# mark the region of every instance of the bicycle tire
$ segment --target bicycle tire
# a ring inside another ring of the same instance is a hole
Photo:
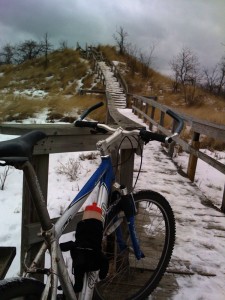
[[[110,264],[109,274],[105,279],[96,284],[95,289],[94,300],[105,299],[109,300],[113,299],[122,300],[128,299],[137,300],[145,299],[154,291],[166,270],[171,257],[175,242],[175,218],[171,207],[167,200],[159,193],[152,191],[141,191],[133,195],[137,209],[137,213],[135,219],[137,236],[142,250],[144,252],[145,258],[137,260],[132,252],[129,243],[129,236],[127,242],[128,248],[119,253],[115,241],[114,246],[114,253],[108,253]]]
[[[7,300],[11,299],[20,300],[24,299],[29,300],[39,300],[44,289],[45,285],[41,282],[37,280],[32,278],[15,277],[6,279],[0,281],[0,299],[3,300]]]

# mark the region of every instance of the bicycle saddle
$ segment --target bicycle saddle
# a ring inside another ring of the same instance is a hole
[[[32,156],[33,146],[40,140],[46,137],[46,134],[40,131],[32,131],[28,133],[21,136],[17,138],[6,141],[0,142],[0,159],[3,160],[7,161],[7,159],[12,158],[24,158],[28,159]]]

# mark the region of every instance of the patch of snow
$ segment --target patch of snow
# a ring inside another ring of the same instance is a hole
[[[5,88],[0,91],[2,94],[6,94],[10,92],[10,89],[9,88]]]
[[[17,96],[22,95],[27,96],[32,98],[35,97],[42,98],[46,96],[47,94],[48,96],[48,92],[46,92],[42,90],[38,90],[34,88],[30,89],[28,89],[21,91],[18,90],[14,91],[14,95]]]
[[[44,78],[46,79],[44,80],[48,81],[54,78],[54,75],[52,75]]]

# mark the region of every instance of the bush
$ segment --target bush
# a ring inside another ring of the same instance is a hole
[[[73,158],[69,158],[68,162],[64,164],[60,162],[58,163],[60,164],[56,171],[57,171],[57,173],[61,175],[65,175],[70,181],[73,181],[77,179],[78,178],[78,174],[80,167],[80,163],[76,160]]]

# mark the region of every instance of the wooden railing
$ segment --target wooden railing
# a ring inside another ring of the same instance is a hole
[[[32,163],[37,174],[44,197],[47,202],[48,179],[49,159],[49,155],[53,153],[57,153],[89,151],[96,150],[96,145],[97,141],[106,138],[106,135],[98,134],[91,134],[89,129],[81,128],[76,128],[71,124],[55,125],[57,124],[48,124],[42,125],[34,124],[30,125],[26,124],[0,124],[0,134],[17,135],[21,135],[32,130],[40,130],[46,133],[47,137],[36,145],[33,152]],[[40,224],[34,208],[29,190],[25,180],[24,179],[23,186],[22,222],[21,253],[21,273],[23,270],[23,263],[26,251],[32,246],[32,247],[28,254],[27,259],[28,264],[37,252],[39,248],[40,242],[44,239],[37,235],[40,230]],[[128,187],[128,190],[131,190],[133,183],[133,177],[134,155],[138,147],[137,143],[134,139],[131,144],[125,141],[121,144],[120,159],[123,163],[120,167],[117,173],[117,180]],[[75,218],[65,232],[73,231],[80,218],[80,214]],[[5,275],[5,270],[1,273]],[[53,224],[56,220],[52,220]]]
[[[225,175],[225,165],[204,153],[200,149],[200,136],[202,135],[213,138],[220,141],[225,142],[225,126],[212,123],[194,118],[178,112],[183,118],[185,122],[185,124],[189,126],[192,133],[192,138],[190,144],[186,141],[180,137],[175,138],[176,143],[180,145],[185,152],[189,153],[189,159],[187,173],[188,177],[193,181],[194,181],[197,163],[197,159],[199,158],[219,171]],[[132,107],[133,113],[137,115],[145,121],[149,123],[149,130],[155,130],[159,131],[167,135],[171,134],[166,125],[165,127],[165,114],[169,107],[165,105],[159,103],[153,99],[135,95],[132,95]],[[225,184],[221,208],[222,211],[225,212]],[[173,154],[175,143],[172,143],[168,151],[169,155],[172,156]],[[173,119],[171,126],[172,131],[176,124]],[[156,117],[156,112],[157,114],[157,120]]]
[[[225,142],[225,126],[212,123],[195,118],[178,112],[183,118],[185,122],[190,128],[192,135],[191,144],[179,137],[175,138],[175,142],[169,147],[168,154],[172,157],[174,151],[174,147],[176,143],[180,145],[185,152],[189,153],[189,161],[188,163],[187,174],[191,181],[194,181],[198,158],[202,159],[205,162],[215,168],[222,173],[225,174],[225,165],[200,151],[200,138],[201,136],[211,137]],[[165,127],[165,113],[170,107],[161,104],[157,102],[157,97],[145,97],[129,94],[127,85],[123,77],[116,66],[111,61],[106,63],[111,66],[114,75],[121,84],[127,97],[127,103],[133,102],[132,108],[133,112],[145,121],[149,123],[149,128],[151,131],[155,127],[161,132],[166,135],[170,135],[171,131]],[[108,108],[108,119],[115,120],[117,124],[119,124],[121,115],[115,109],[109,94],[106,93]],[[96,68],[98,69],[98,60],[104,60],[104,56],[93,48],[89,48],[90,54],[88,55],[93,57],[96,63]],[[225,184],[222,201],[221,210],[225,213]],[[98,70],[100,79],[105,83],[104,74],[101,73],[101,70]],[[174,119],[171,128],[172,132],[176,125]],[[159,117],[157,121],[155,117],[158,110]],[[128,101],[128,98],[132,98],[132,101]],[[123,122],[125,126],[127,121]]]

